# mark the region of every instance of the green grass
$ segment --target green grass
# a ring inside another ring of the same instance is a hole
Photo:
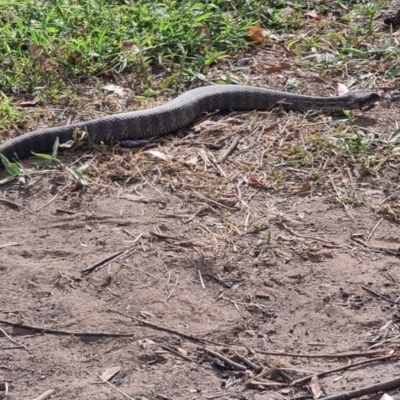
[[[119,73],[140,66],[159,64],[168,67],[182,61],[201,69],[207,65],[206,60],[215,53],[224,52],[230,49],[246,48],[249,43],[247,39],[247,28],[251,26],[263,26],[283,28],[294,27],[301,23],[302,13],[312,8],[314,4],[307,2],[295,2],[252,0],[179,1],[175,0],[154,2],[147,0],[128,1],[66,0],[39,2],[33,0],[11,1],[0,0],[0,52],[4,57],[1,62],[4,84],[12,84],[16,80],[32,80],[32,84],[36,84],[35,80],[43,80],[46,75],[32,76],[32,72],[57,70],[60,75],[82,77],[114,72]],[[211,31],[212,45],[208,47],[196,28],[205,24]],[[288,17],[280,14],[288,5],[294,10]],[[374,16],[375,7],[367,6],[365,11]],[[129,51],[120,51],[127,40],[132,44],[125,47]],[[321,12],[326,11],[323,6],[319,8]]]
[[[70,79],[84,79],[90,77],[116,77],[121,74],[131,74],[149,88],[153,79],[151,68],[157,66],[177,74],[182,72],[193,77],[213,63],[226,57],[228,52],[249,48],[248,28],[255,26],[275,29],[279,32],[291,32],[305,22],[304,12],[314,10],[322,15],[330,10],[325,6],[310,1],[256,0],[180,0],[151,1],[147,0],[79,0],[62,0],[46,1],[24,0],[12,1],[0,0],[0,66],[2,73],[0,77],[0,89],[8,93],[31,92],[38,86],[55,86]],[[360,37],[365,40],[372,31],[372,20],[379,8],[376,4],[364,2],[355,6],[354,12],[343,15],[342,24],[362,16],[367,23],[356,32],[349,34],[335,33],[337,26],[329,26],[325,29],[319,29],[315,35],[287,41],[289,48],[300,57],[312,51],[323,51],[328,41],[344,59],[355,55],[349,50],[363,52],[359,45]],[[205,25],[210,31],[211,44],[200,30]],[[174,76],[165,82],[165,86],[173,86]],[[342,6],[347,7],[354,2],[341,0]],[[344,8],[338,8],[343,13]]]
[[[2,86],[17,85],[30,89],[58,78],[81,78],[103,75],[119,74],[124,72],[141,71],[147,67],[157,65],[169,68],[179,65],[199,71],[231,49],[242,49],[248,46],[246,35],[248,26],[258,25],[267,18],[268,8],[260,1],[249,1],[239,0],[227,2],[222,0],[206,1],[158,1],[138,0],[133,2],[88,0],[81,1],[67,0],[38,2],[34,0],[10,1],[0,0],[0,46],[2,77]],[[205,24],[212,33],[212,44],[208,45],[197,28]]]

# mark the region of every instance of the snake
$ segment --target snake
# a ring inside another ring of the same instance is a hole
[[[60,145],[76,138],[76,132],[85,132],[91,142],[96,143],[117,140],[140,140],[156,138],[163,135],[177,131],[187,126],[203,113],[208,113],[216,111],[251,111],[256,110],[265,111],[279,105],[285,109],[303,112],[311,110],[316,110],[324,112],[331,112],[365,107],[375,103],[380,99],[379,95],[370,89],[360,89],[348,92],[342,96],[324,97],[316,97],[291,93],[252,86],[228,84],[205,86],[189,90],[165,103],[155,107],[128,112],[114,114],[86,121],[74,123],[67,125],[48,127],[22,134],[0,144],[0,153],[10,161],[17,161],[36,153],[51,153],[57,137]],[[4,166],[0,159],[0,168]]]

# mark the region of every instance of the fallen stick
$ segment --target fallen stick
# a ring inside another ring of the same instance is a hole
[[[234,369],[241,371],[245,371],[246,369],[246,367],[242,365],[235,362],[221,354],[210,349],[205,348],[204,350],[209,354],[219,359],[224,362],[230,366]]]
[[[337,395],[329,396],[320,399],[322,400],[349,400],[363,396],[380,392],[384,392],[396,389],[396,388],[400,387],[400,377],[383,382],[373,385],[364,387],[356,390],[350,391]]]
[[[228,158],[234,151],[239,143],[239,142],[241,138],[240,136],[236,136],[233,140],[231,144],[221,157],[218,159],[217,163],[224,163]]]
[[[386,356],[365,360],[352,364],[350,364],[336,368],[311,375],[305,377],[294,381],[289,386],[293,386],[307,381],[312,379],[314,375],[315,376],[320,377],[333,373],[349,369],[358,366],[371,363],[373,362],[386,360],[397,357],[400,355],[397,353]]]
[[[279,352],[259,350],[251,350],[257,353],[267,355],[284,356],[288,357],[311,358],[340,358],[363,357],[367,357],[372,356],[383,355],[383,354],[387,355],[390,351],[389,349],[381,349],[377,350],[362,352],[352,352],[340,353],[326,354],[328,353],[320,354],[300,354],[283,352]]]
[[[0,202],[5,204],[10,205],[18,209],[18,210],[24,208],[22,205],[12,201],[4,198],[0,198]]]
[[[0,332],[2,332],[5,337],[11,342],[16,345],[25,349],[29,354],[29,349],[24,345],[18,342],[13,339],[1,328],[0,327]]]
[[[19,323],[15,323],[7,320],[0,319],[0,323],[7,325],[24,329],[27,329],[42,333],[55,334],[63,335],[86,336],[90,336],[113,337],[131,337],[135,335],[134,333],[122,333],[100,332],[80,332],[48,328],[31,325]]]
[[[399,250],[382,247],[373,246],[358,238],[354,237],[350,238],[356,243],[359,245],[361,245],[370,250],[374,252],[384,253],[396,256],[398,257],[400,255],[398,251]]]
[[[50,389],[39,396],[31,400],[44,400],[51,396],[55,391],[54,389]]]
[[[0,245],[0,249],[1,249],[13,246],[18,246],[21,244],[17,242],[7,242],[9,243],[5,243]]]
[[[109,385],[114,389],[119,392],[119,393],[125,397],[130,400],[134,400],[134,399],[120,389],[110,382],[98,374],[95,375],[102,380],[105,383]]]
[[[199,364],[198,362],[182,354],[175,350],[164,345],[161,345],[161,347],[165,350],[182,358],[187,361],[194,363]]]
[[[256,364],[244,356],[236,352],[235,351],[235,356],[240,359],[243,363],[247,365],[251,368],[258,372],[259,372],[264,368],[261,366]]]
[[[361,286],[362,289],[371,294],[389,303],[394,304],[398,304],[398,302],[387,298],[383,295],[367,287],[363,286]]]
[[[198,342],[203,343],[212,344],[218,346],[228,346],[230,345],[212,341],[205,339],[200,338],[195,336],[183,333],[173,329],[154,324],[133,316],[124,313],[114,309],[108,307],[108,310],[131,319],[144,325],[145,326],[158,330],[177,335],[189,340]]]
[[[81,270],[82,273],[87,273],[91,272],[96,269],[100,267],[104,266],[109,263],[120,257],[126,250],[121,250],[123,251],[119,251],[109,256],[108,256],[101,260],[91,265],[86,267]]]

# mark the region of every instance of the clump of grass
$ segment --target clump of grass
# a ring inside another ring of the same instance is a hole
[[[248,28],[252,26],[265,26],[285,29],[299,25],[303,11],[311,6],[306,3],[265,0],[206,0],[201,2],[194,0],[160,0],[156,1],[144,0],[127,1],[115,0],[58,0],[50,2],[38,2],[34,0],[10,1],[0,0],[0,67],[2,71],[0,90],[33,90],[36,86],[55,84],[68,79],[115,75],[126,72],[139,74],[144,81],[149,75],[147,67],[157,65],[169,69],[185,68],[190,71],[199,71],[220,58],[229,50],[248,48]],[[293,11],[288,18],[284,13],[289,6]]]
[[[0,125],[5,129],[11,129],[12,125],[23,118],[24,112],[21,111],[11,103],[10,99],[6,96],[0,90]]]
[[[0,0],[0,52],[3,56],[1,61],[2,77],[2,85],[17,85],[33,87],[48,82],[58,76],[65,78],[84,77],[102,74],[119,73],[154,64],[162,65],[167,68],[184,59],[185,64],[196,65],[196,54],[206,55],[234,48],[243,48],[247,46],[246,31],[248,27],[258,22],[261,2],[232,1],[228,3],[224,1],[207,1],[203,2],[167,0],[154,2],[146,0],[138,0],[134,2],[87,0],[83,1],[63,0],[39,3],[33,0],[5,2]],[[205,41],[202,28],[205,25],[210,32],[211,43]]]

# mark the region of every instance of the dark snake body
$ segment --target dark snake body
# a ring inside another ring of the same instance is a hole
[[[368,89],[357,90],[338,97],[313,97],[248,86],[232,85],[217,85],[198,88],[188,91],[163,105],[148,109],[117,114],[69,125],[40,129],[16,137],[0,145],[0,153],[10,160],[18,160],[29,156],[34,152],[44,153],[51,152],[57,136],[61,144],[73,139],[76,130],[86,131],[91,141],[97,143],[101,141],[130,139],[135,140],[149,139],[181,129],[192,122],[203,112],[211,112],[217,110],[268,110],[279,104],[286,109],[301,111],[316,110],[331,112],[346,109],[360,108],[371,104],[379,100],[379,95]]]

